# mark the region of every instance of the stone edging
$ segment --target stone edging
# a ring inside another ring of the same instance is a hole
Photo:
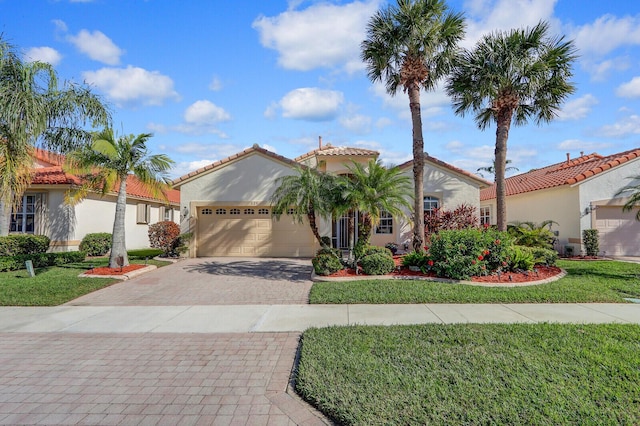
[[[79,277],[90,278],[113,278],[123,280],[127,280],[142,274],[153,270],[157,268],[155,265],[147,265],[146,267],[135,270],[125,274],[119,275],[99,275],[89,274],[83,273],[79,275]]]
[[[559,274],[545,279],[535,281],[514,283],[514,282],[489,283],[485,282],[477,282],[462,280],[455,280],[442,278],[432,277],[385,275],[376,275],[372,276],[364,275],[353,277],[328,277],[316,275],[313,269],[311,273],[311,280],[315,282],[344,282],[368,280],[409,280],[428,281],[455,284],[461,284],[473,286],[490,287],[521,287],[537,285],[553,282],[563,278],[567,273],[563,268]]]

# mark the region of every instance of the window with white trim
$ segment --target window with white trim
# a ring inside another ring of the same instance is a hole
[[[491,211],[489,206],[484,206],[486,207],[480,207],[480,225],[483,226],[490,226],[491,224]]]
[[[431,196],[425,196],[423,200],[424,210],[425,215],[430,215],[434,213],[436,209],[440,208],[440,202],[438,198]]]
[[[146,224],[150,223],[151,207],[149,204],[148,204],[141,203],[137,204],[137,214],[136,216],[137,220],[137,224]]]
[[[36,224],[38,220],[38,214],[39,206],[42,201],[42,194],[25,194],[22,198],[21,203],[12,212],[9,232],[14,233],[23,233],[32,234],[36,233]]]
[[[159,216],[161,221],[173,221],[173,214],[174,216],[173,208],[169,206],[160,206],[159,211],[160,209]]]
[[[380,217],[379,222],[376,228],[376,234],[393,234],[393,218],[391,214],[385,211],[382,211]]]

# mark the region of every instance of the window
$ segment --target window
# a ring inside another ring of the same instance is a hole
[[[150,221],[150,211],[151,209],[149,204],[144,204],[140,203],[142,204],[137,204],[137,223],[140,224],[148,224]]]
[[[211,215],[212,213],[212,209],[208,208],[203,208],[201,211],[202,214],[205,215]]]
[[[376,234],[393,234],[393,219],[391,214],[382,210],[379,223],[376,229]]]
[[[295,213],[295,209],[293,208],[289,208],[287,211],[287,215],[294,215]]]
[[[159,216],[161,221],[173,221],[173,208],[169,206],[169,207],[165,206],[161,206],[159,210],[160,210]]]
[[[9,232],[16,233],[23,233],[34,234],[36,231],[36,223],[39,206],[42,202],[42,198],[43,194],[25,194],[22,198],[21,204],[12,212]]]
[[[229,214],[232,215],[240,215],[240,209],[234,208],[232,209],[230,209]]]
[[[222,208],[218,208],[217,210],[216,208],[215,214],[218,215],[225,215],[227,213],[226,209]]]
[[[253,215],[255,214],[255,210],[251,208],[248,208],[244,209],[244,214],[247,215]]]
[[[484,207],[480,207],[480,225],[485,226],[490,226],[491,224],[491,219],[490,208],[491,207],[488,206]]]
[[[430,196],[426,196],[425,198],[424,196],[424,211],[425,215],[429,215],[433,214],[435,210],[439,208],[439,199],[435,197]]]
[[[261,215],[268,215],[269,213],[269,209],[265,208],[262,208],[258,209],[258,214]]]

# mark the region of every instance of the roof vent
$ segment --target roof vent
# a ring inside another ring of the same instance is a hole
[[[570,153],[566,153],[567,163],[571,162],[570,161]]]

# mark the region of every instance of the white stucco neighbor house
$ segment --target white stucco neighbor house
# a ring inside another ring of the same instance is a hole
[[[31,184],[23,196],[20,207],[8,217],[3,217],[0,221],[0,235],[6,235],[10,233],[27,233],[45,235],[51,239],[50,251],[76,251],[83,237],[89,233],[112,232],[117,194],[115,191],[102,197],[98,194],[91,194],[84,200],[75,206],[65,204],[64,197],[67,190],[81,183],[78,177],[62,171],[63,157],[43,150],[35,150],[35,173]],[[159,221],[169,220],[179,223],[179,191],[172,189],[167,192],[168,202],[151,196],[134,176],[130,176],[127,181],[126,240],[127,249],[145,248],[149,247],[148,226]]]
[[[558,223],[551,228],[557,232],[557,250],[561,253],[566,252],[569,246],[577,255],[584,249],[582,245],[582,232],[586,229],[597,229],[599,233],[599,246],[601,253],[607,256],[640,256],[640,222],[634,219],[638,209],[631,212],[623,212],[622,207],[628,199],[617,195],[622,187],[631,184],[638,185],[640,181],[629,178],[640,175],[640,147],[632,150],[605,156],[594,153],[571,159],[568,153],[566,160],[552,165],[513,176],[506,179],[506,188],[507,222],[520,221],[530,221],[539,223],[545,220],[552,220]],[[481,215],[487,223],[495,223],[496,202],[495,185],[481,191]]]
[[[348,167],[353,161],[364,164],[380,155],[377,151],[359,148],[323,146],[321,142],[319,148],[292,160],[264,149],[256,145],[243,151],[174,180],[174,188],[180,188],[181,232],[191,232],[195,235],[191,242],[189,256],[194,257],[217,256],[308,257],[313,257],[319,247],[307,223],[295,223],[290,216],[283,215],[279,221],[272,218],[270,198],[277,186],[278,178],[295,173],[295,167],[301,165],[314,167],[323,172],[337,174],[349,173]],[[425,206],[427,210],[439,207],[451,209],[463,203],[479,208],[479,191],[491,183],[425,154]],[[383,246],[390,241],[402,245],[411,241],[412,226],[408,221],[385,215],[373,231],[371,244]],[[347,248],[348,244],[347,227],[348,217],[333,219],[318,218],[320,235],[331,237],[334,247]],[[407,176],[412,176],[412,161],[399,165]]]

